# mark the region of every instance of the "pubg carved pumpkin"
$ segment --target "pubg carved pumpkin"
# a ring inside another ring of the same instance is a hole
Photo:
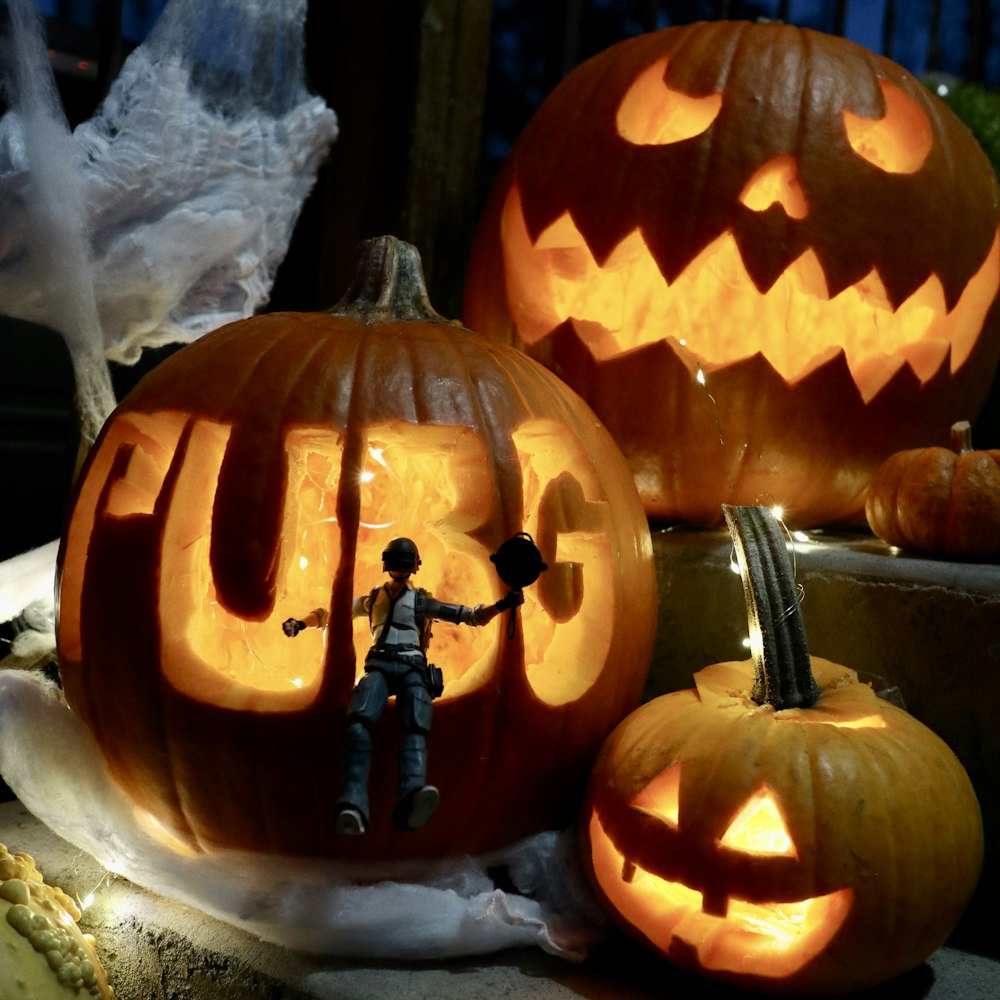
[[[659,696],[634,712],[608,737],[592,775],[581,819],[582,859],[601,900],[626,931],[677,965],[711,978],[773,994],[841,994],[870,987],[917,966],[942,943],[959,919],[977,882],[983,858],[983,831],[976,794],[960,762],[942,740],[908,713],[882,700],[849,668],[809,655],[783,534],[765,508],[729,508],[747,589],[753,660],[712,665],[695,674],[695,688]]]
[[[66,699],[97,739],[111,775],[133,800],[139,818],[179,850],[225,847],[295,855],[377,859],[482,852],[559,822],[575,811],[589,766],[604,736],[638,701],[654,636],[655,590],[648,529],[627,465],[588,407],[541,365],[440,318],[429,306],[414,248],[385,237],[365,245],[356,283],[332,312],[267,314],[231,324],[182,349],[147,376],[110,417],[82,473],[62,551],[58,641]],[[430,653],[446,680],[430,739],[429,780],[441,789],[441,807],[424,830],[402,833],[390,826],[400,732],[391,703],[381,721],[372,764],[372,830],[358,839],[333,833],[347,706],[369,644],[368,621],[351,618],[352,599],[383,578],[381,552],[395,535],[412,538],[422,554],[419,583],[443,601],[488,602],[506,595],[489,554],[520,530],[535,538],[548,569],[526,595],[511,635],[500,621],[479,629],[436,628]],[[329,609],[328,625],[288,640],[281,623],[317,607]]]
[[[966,127],[903,68],[844,39],[786,25],[722,21],[672,28],[622,41],[575,69],[545,100],[511,151],[481,219],[467,276],[464,319],[475,330],[523,349],[550,367],[587,399],[626,453],[649,515],[676,521],[715,525],[722,503],[781,503],[789,524],[863,523],[864,491],[873,469],[894,450],[937,442],[941,427],[977,411],[988,393],[1000,351],[994,303],[1000,279],[998,187],[991,165]]]

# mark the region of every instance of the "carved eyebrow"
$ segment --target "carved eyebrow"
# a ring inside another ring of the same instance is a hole
[[[869,163],[889,173],[908,174],[917,172],[923,165],[932,148],[933,136],[927,117],[916,101],[894,84],[879,77],[878,82],[885,100],[885,114],[880,118],[865,118],[844,108],[842,115],[848,140],[855,152]]]
[[[616,115],[616,129],[623,139],[635,145],[666,145],[692,138],[706,131],[719,114],[723,99],[721,93],[700,97],[694,97],[668,87],[665,78],[668,57],[662,57],[638,75],[623,98]]]

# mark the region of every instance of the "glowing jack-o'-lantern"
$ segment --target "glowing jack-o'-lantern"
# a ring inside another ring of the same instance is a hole
[[[987,394],[1000,352],[992,308],[1000,281],[997,183],[988,161],[965,125],[902,68],[846,40],[784,25],[715,22],[668,29],[621,42],[579,67],[547,98],[514,146],[482,217],[467,277],[464,320],[484,335],[515,344],[553,369],[589,401],[628,456],[649,515],[704,524],[718,523],[721,503],[780,503],[793,525],[863,522],[864,490],[873,469],[895,449],[934,442],[951,421],[978,409]]]
[[[983,857],[983,830],[976,796],[961,763],[936,735],[906,712],[877,698],[852,670],[808,654],[784,539],[767,510],[729,507],[747,583],[754,661],[715,664],[695,674],[696,688],[660,696],[635,711],[609,736],[592,774],[581,822],[583,859],[601,899],[625,929],[671,961],[704,975],[772,993],[838,994],[866,988],[916,966],[938,947],[957,922],[975,886]]]
[[[147,376],[116,410],[95,446],[81,480],[61,556],[59,654],[67,701],[95,734],[112,775],[131,797],[140,816],[180,848],[223,846],[301,855],[381,858],[484,851],[550,825],[575,811],[590,763],[606,733],[638,703],[655,627],[655,590],[648,527],[622,454],[583,402],[546,370],[517,352],[488,342],[437,315],[428,305],[414,248],[387,238],[367,244],[356,285],[332,313],[271,314],[229,325],[178,352]],[[416,582],[441,599],[470,604],[494,601],[505,593],[490,561],[490,552],[521,529],[536,538],[549,569],[526,594],[513,637],[499,623],[482,629],[436,628],[430,653],[446,677],[430,740],[429,779],[441,789],[442,806],[425,830],[400,835],[390,828],[399,729],[392,704],[378,726],[372,770],[372,830],[363,838],[342,838],[333,832],[347,703],[370,642],[367,619],[351,620],[351,599],[384,580],[380,557],[388,539],[401,534],[416,540],[423,562]],[[329,626],[288,641],[280,622],[319,607],[330,608]]]

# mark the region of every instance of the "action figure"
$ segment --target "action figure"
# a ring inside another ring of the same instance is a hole
[[[425,589],[413,587],[410,578],[422,564],[416,544],[410,538],[398,537],[390,541],[382,554],[383,569],[391,579],[353,601],[352,616],[368,616],[374,642],[365,659],[365,672],[353,691],[349,707],[345,749],[344,788],[336,807],[335,828],[339,834],[363,834],[369,827],[368,782],[372,743],[369,728],[379,720],[390,695],[395,695],[403,737],[399,758],[399,789],[392,822],[404,830],[415,830],[425,825],[439,803],[439,789],[426,783],[426,739],[432,723],[432,699],[443,692],[439,669],[427,663],[426,652],[433,620],[483,627],[501,612],[523,604],[523,594],[517,588],[491,606],[478,605],[472,608],[438,602]],[[316,609],[303,620],[291,618],[283,623],[285,634],[292,638],[307,627],[323,627],[329,618],[325,609]]]

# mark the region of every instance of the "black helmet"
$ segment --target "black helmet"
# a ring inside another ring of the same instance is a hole
[[[410,539],[406,537],[396,537],[389,542],[382,554],[383,570],[387,572],[395,570],[399,571],[416,572],[421,562],[416,544]]]

